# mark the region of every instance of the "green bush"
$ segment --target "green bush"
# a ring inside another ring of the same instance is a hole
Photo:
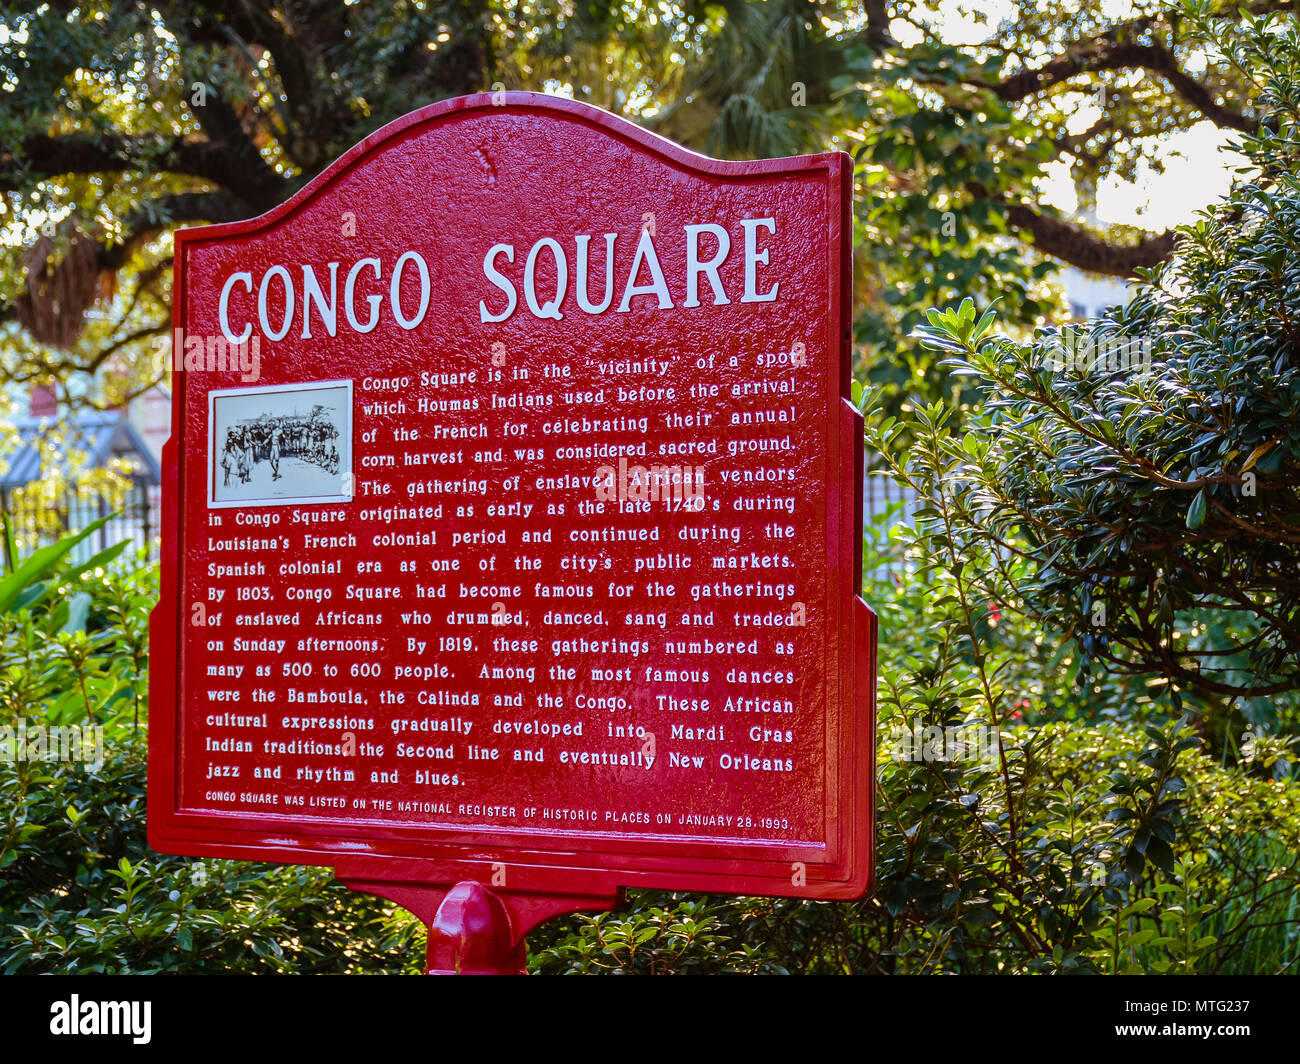
[[[81,564],[66,562],[74,536],[26,561],[0,582],[0,724],[102,726],[103,764],[0,758],[0,972],[191,973],[420,971],[423,966],[423,930],[414,919],[380,900],[356,894],[333,882],[329,869],[218,860],[201,861],[156,854],[146,844],[147,621],[156,597],[156,568],[143,563],[113,564],[120,547]]]
[[[419,971],[423,963],[423,936],[418,925],[388,905],[333,884],[330,869],[170,857],[148,850],[145,840],[145,745],[142,733],[110,743],[103,769],[92,774],[75,765],[0,766],[0,790],[6,809],[3,832],[6,864],[0,889],[0,970],[9,973],[302,973]]]
[[[868,598],[881,616],[877,882],[871,898],[851,903],[814,903],[780,899],[696,897],[660,892],[633,892],[628,912],[553,921],[532,935],[532,970],[542,973],[616,972],[991,973],[1054,972],[1281,972],[1294,970],[1300,949],[1300,786],[1277,770],[1283,745],[1260,743],[1249,763],[1220,765],[1203,752],[1204,742],[1149,694],[1095,683],[1077,689],[1078,666],[1059,634],[1044,633],[1017,612],[993,577],[999,566],[987,550],[945,530],[953,499],[937,450],[943,425],[927,427],[921,414],[910,477],[934,506],[922,514],[922,531],[896,528],[886,540],[883,521],[867,531]],[[906,736],[966,724],[985,724],[996,738],[988,761],[943,748],[949,760],[907,758]]]
[[[1016,591],[1037,619],[1076,636],[1079,657],[1111,672],[1159,676],[1181,697],[1192,694],[1221,731],[1234,712],[1275,731],[1300,728],[1300,395],[1300,25],[1294,17],[1246,19],[1237,31],[1202,20],[1199,32],[1259,88],[1260,132],[1242,143],[1249,162],[1229,197],[1180,233],[1174,257],[1138,288],[1130,304],[1084,326],[1045,329],[1028,345],[992,333],[994,309],[978,315],[973,300],[945,313],[933,311],[921,338],[950,356],[944,364],[982,395],[979,413],[949,453],[951,475],[969,488],[957,520],[1031,564],[1021,568]]]
[[[539,973],[1280,972],[1294,970],[1300,950],[1300,789],[1284,768],[1282,743],[1261,741],[1235,764],[1215,763],[1198,737],[1160,701],[1106,681],[1077,686],[1077,666],[1059,636],[1036,631],[999,582],[999,560],[950,526],[954,484],[943,479],[944,429],[921,412],[907,475],[934,504],[923,511],[919,530],[870,528],[867,596],[881,615],[878,871],[873,896],[851,904],[634,892],[624,912],[552,920],[530,936],[530,970]],[[145,844],[146,613],[154,600],[155,569],[141,563],[67,564],[66,554],[43,567],[0,582],[0,684],[7,722],[100,723],[106,737],[102,766],[5,759],[0,764],[0,969],[7,972],[415,972],[422,969],[424,929],[400,909],[332,883],[329,869],[159,856]],[[989,726],[982,757],[938,742],[943,729],[971,723]]]

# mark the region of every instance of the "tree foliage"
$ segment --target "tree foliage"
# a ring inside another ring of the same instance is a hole
[[[1205,120],[1235,132],[1254,128],[1253,84],[1203,50],[1179,11],[1142,1],[1120,18],[1101,0],[1017,3],[993,22],[978,3],[824,0],[682,0],[666,5],[601,0],[561,6],[518,0],[405,0],[345,5],[312,0],[141,4],[132,0],[26,1],[0,13],[0,223],[7,231],[0,294],[0,377],[24,384],[54,381],[68,398],[112,406],[167,374],[151,343],[168,331],[169,233],[174,227],[250,217],[282,202],[357,140],[418,105],[498,86],[559,92],[606,107],[693,147],[729,158],[836,149],[853,151],[859,166],[859,359],[895,391],[938,392],[928,359],[902,351],[924,308],[963,294],[1005,294],[1005,313],[1026,326],[1051,312],[1050,259],[1122,276],[1167,257],[1171,235],[1095,232],[1062,218],[1040,202],[1046,164],[1066,159],[1083,185],[1160,159],[1158,137]],[[1202,0],[1209,17],[1232,22],[1239,7]],[[1099,116],[1078,129],[1080,113]],[[1026,259],[1026,246],[1048,258]]]
[[[826,903],[754,898],[699,898],[638,891],[628,912],[553,921],[530,936],[533,970],[545,974],[693,972],[850,974],[1177,973],[1281,973],[1296,964],[1300,914],[1294,899],[1300,883],[1300,798],[1284,738],[1262,738],[1242,758],[1215,758],[1187,721],[1142,685],[1106,678],[1077,690],[1078,656],[1005,596],[993,550],[967,540],[956,526],[961,490],[947,476],[947,422],[924,413],[904,472],[932,502],[916,530],[882,521],[867,528],[865,596],[879,612],[882,637],[878,702],[876,882],[871,896],[855,903]]]
[[[762,898],[705,898],[641,891],[618,913],[552,920],[529,936],[535,973],[743,973],[1280,972],[1295,966],[1300,929],[1300,797],[1282,740],[1262,739],[1242,758],[1214,760],[1203,742],[1143,691],[1125,714],[1117,710],[1130,693],[1120,680],[1073,690],[1074,657],[1010,604],[990,608],[990,551],[968,555],[950,528],[958,497],[944,476],[943,422],[925,429],[907,470],[937,501],[922,530],[871,525],[865,547],[871,576],[865,589],[890,643],[880,678],[879,815],[875,893],[859,902],[833,904]],[[125,556],[73,561],[66,541],[0,577],[0,726],[98,723],[105,730],[102,765],[0,756],[0,971],[27,973],[414,972],[421,968],[424,932],[414,917],[330,881],[330,870],[155,854],[146,843],[147,622],[157,571]],[[982,726],[985,740],[952,740]]]
[[[920,333],[931,345],[951,353],[946,367],[973,380],[984,397],[984,412],[965,437],[950,442],[951,476],[968,487],[959,520],[972,536],[986,537],[1031,564],[1015,588],[1036,615],[1077,639],[1084,657],[1132,673],[1152,673],[1206,696],[1262,697],[1300,688],[1300,334],[1300,256],[1295,235],[1300,224],[1300,30],[1294,20],[1259,19],[1238,36],[1216,38],[1225,55],[1259,86],[1268,121],[1245,145],[1254,166],[1226,202],[1181,232],[1174,260],[1147,281],[1130,305],[1080,330],[1045,329],[1028,345],[992,335],[993,311],[977,320],[973,303],[934,318]]]

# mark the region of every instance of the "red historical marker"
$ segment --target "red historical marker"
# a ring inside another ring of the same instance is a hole
[[[355,147],[284,206],[250,221],[176,234],[173,430],[164,452],[163,587],[152,621],[149,842],[161,852],[331,865],[345,884],[395,900],[428,923],[430,971],[521,970],[525,932],[555,913],[612,908],[626,886],[848,900],[866,892],[872,874],[875,618],[859,597],[862,427],[848,400],[851,160],[843,153],[743,163],[708,160],[587,105],[522,92],[447,100],[402,118]]]

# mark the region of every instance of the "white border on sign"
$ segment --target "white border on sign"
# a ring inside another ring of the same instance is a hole
[[[207,473],[207,504],[209,509],[350,502],[354,499],[354,492],[315,496],[299,496],[276,498],[261,498],[221,501],[214,500],[217,463],[215,403],[218,398],[341,388],[346,392],[346,425],[341,435],[344,445],[340,450],[340,466],[338,474],[345,488],[353,487],[353,435],[354,419],[352,379],[343,379],[238,388],[215,389],[208,392],[208,419],[206,467]]]

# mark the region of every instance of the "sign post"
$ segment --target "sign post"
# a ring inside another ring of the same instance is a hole
[[[525,93],[497,93],[450,100],[411,113],[361,142],[288,202],[256,220],[178,232],[175,247],[173,435],[164,450],[163,583],[152,621],[149,843],[160,852],[329,865],[344,884],[400,903],[428,925],[430,971],[523,971],[525,933],[557,913],[614,908],[628,886],[848,900],[866,892],[872,875],[875,617],[860,599],[862,431],[849,394],[852,161],[843,153],[750,162],[709,160],[584,104]]]

